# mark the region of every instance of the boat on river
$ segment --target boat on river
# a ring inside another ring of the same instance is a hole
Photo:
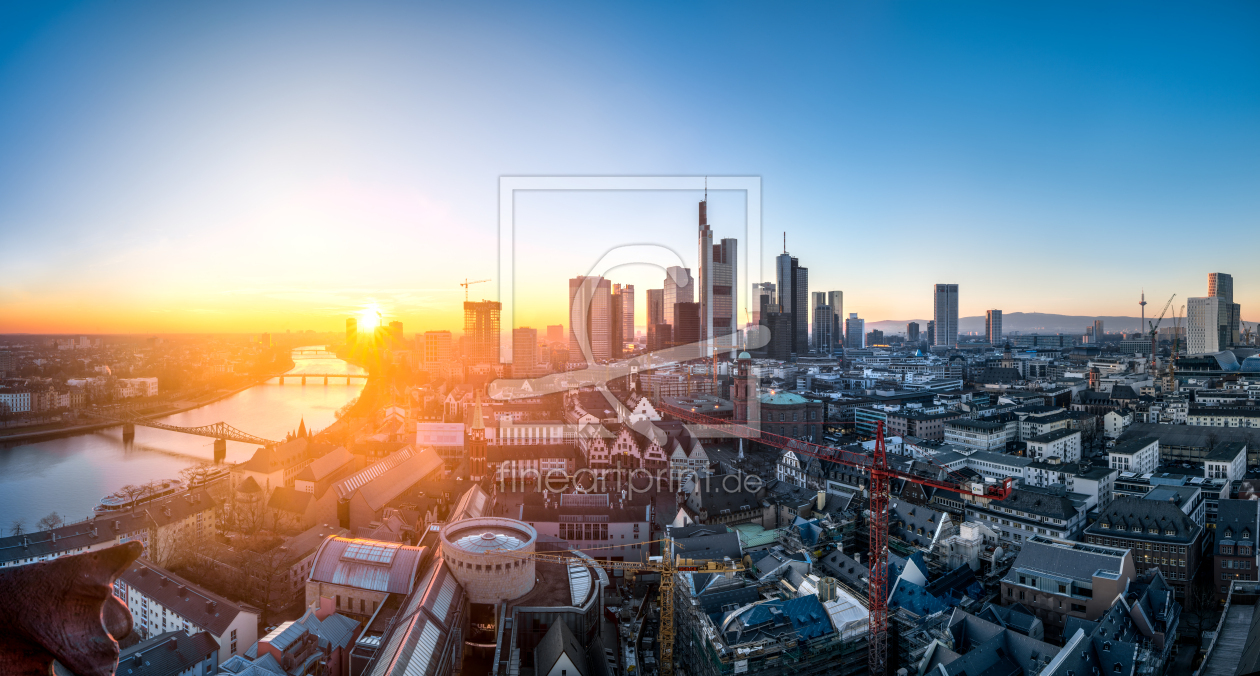
[[[168,479],[151,483],[152,490],[146,490],[140,494],[132,496],[125,495],[121,491],[108,495],[101,499],[100,504],[93,509],[98,516],[131,509],[155,500],[170,496],[187,488],[185,482],[177,479]]]

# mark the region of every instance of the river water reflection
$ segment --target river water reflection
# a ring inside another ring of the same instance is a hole
[[[89,517],[101,498],[125,485],[178,477],[180,470],[195,463],[213,461],[213,438],[136,426],[134,442],[123,444],[121,427],[0,449],[0,528],[6,536],[14,520],[23,520],[28,531],[40,518],[54,511],[70,521]],[[308,380],[307,386],[289,378],[282,386],[274,379],[196,409],[165,417],[162,421],[181,426],[198,426],[223,421],[243,431],[268,439],[281,439],[304,419],[308,429],[321,429],[334,421],[334,413],[362,391],[364,380],[330,379],[326,386],[321,378]],[[362,369],[335,358],[310,358],[306,355],[294,355],[295,367],[288,373],[363,373]],[[226,462],[241,462],[252,456],[256,446],[228,441]]]

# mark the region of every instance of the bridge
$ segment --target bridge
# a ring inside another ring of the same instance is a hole
[[[369,378],[369,374],[365,373],[358,374],[340,373],[288,373],[276,375],[279,384],[283,385],[285,378],[301,378],[301,384],[306,385],[306,378],[323,378],[323,384],[327,386],[329,378],[346,378],[346,384],[350,384],[352,378],[360,378],[365,379]]]
[[[323,348],[306,348],[304,349],[295,349],[290,351],[290,354],[297,355],[302,355],[311,354],[329,356],[336,356],[334,351]]]
[[[135,414],[125,409],[119,410],[111,412],[103,411],[93,411],[88,414],[97,417],[122,423],[124,439],[133,438],[135,425],[213,438],[216,440],[214,449],[216,458],[226,453],[226,441],[230,440],[265,446],[270,446],[279,443],[244,432],[231,426],[224,422],[217,422],[210,425],[191,427],[179,426],[161,422]]]

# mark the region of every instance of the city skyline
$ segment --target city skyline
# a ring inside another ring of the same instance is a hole
[[[818,289],[844,289],[847,309],[874,320],[930,317],[923,290],[943,277],[964,286],[960,316],[988,310],[1137,316],[1137,295],[1190,297],[1208,270],[1232,270],[1243,309],[1260,307],[1260,280],[1247,276],[1249,246],[1176,245],[1177,239],[1208,225],[1220,241],[1254,241],[1260,138],[1260,46],[1251,37],[1260,9],[1246,5],[1136,12],[1119,5],[1093,10],[1087,23],[1071,7],[846,7],[770,16],[751,7],[679,9],[666,15],[625,8],[551,7],[531,11],[505,6],[474,24],[470,9],[379,6],[347,18],[337,6],[313,3],[297,15],[280,8],[205,6],[174,12],[147,5],[6,6],[0,15],[0,136],[0,217],[6,246],[0,247],[0,331],[91,333],[328,330],[371,303],[415,330],[459,327],[463,279],[489,279],[471,299],[499,300],[494,248],[497,179],[505,175],[758,175],[764,187],[761,280],[770,281],[783,233]],[[545,254],[558,276],[518,270],[515,326],[546,326],[566,314],[554,282],[578,275],[625,232],[675,248],[695,271],[695,193],[667,195],[534,195],[517,199],[519,228],[538,236],[516,255]],[[714,239],[743,236],[742,198],[709,194]],[[1149,253],[1100,266],[1083,250],[1127,250],[1140,239]],[[1011,246],[1026,252],[1033,244],[1046,264],[1015,263]],[[896,240],[898,273],[883,279],[886,250]],[[715,19],[725,30],[695,32],[693,26]],[[747,99],[747,90],[786,94]]]

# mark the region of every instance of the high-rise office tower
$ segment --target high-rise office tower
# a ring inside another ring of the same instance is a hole
[[[622,311],[623,307],[623,298],[620,292],[620,285],[613,284],[611,288],[609,316],[610,350],[611,357],[615,359],[620,358],[623,354],[625,339],[623,333]]]
[[[831,333],[834,321],[834,317],[831,306],[825,304],[814,306],[814,333],[815,347],[821,354],[830,355],[833,349],[834,341]]]
[[[996,346],[1002,339],[1003,332],[1002,327],[1002,310],[990,310],[986,312],[986,342]]]
[[[674,307],[679,302],[693,302],[694,281],[690,273],[690,269],[677,266],[672,266],[666,270],[666,274],[663,285],[664,296],[664,321],[672,326],[675,314]]]
[[[935,284],[934,289],[934,304],[935,346],[956,347],[957,343],[958,323],[958,300],[959,284]]]
[[[810,311],[810,315],[812,323],[811,330],[811,339],[810,344],[813,349],[818,350],[822,350],[827,347],[820,342],[822,331],[819,326],[819,315],[817,309],[821,306],[827,305],[827,293],[816,291],[811,293]],[[829,337],[830,331],[829,326],[826,330]],[[826,318],[829,325],[830,323],[830,318]]]
[[[775,283],[771,282],[763,282],[753,284],[750,299],[751,324],[758,325],[761,323],[761,312],[763,312],[763,307],[777,304],[776,289]]]
[[[423,335],[423,362],[428,365],[445,363],[452,360],[453,344],[453,339],[450,331],[444,330],[440,331],[426,331]]]
[[[718,244],[714,244],[712,231],[707,220],[707,200],[699,202],[698,262],[699,307],[701,339],[705,341],[710,349],[732,346],[736,327],[737,249],[737,239],[724,238]]]
[[[1203,298],[1189,298],[1187,302],[1187,317],[1186,334],[1187,354],[1191,355],[1218,352],[1229,347],[1232,338],[1230,325],[1231,309],[1227,298],[1222,296],[1214,296]]]
[[[661,349],[665,346],[657,335],[657,326],[661,324],[667,324],[664,317],[664,289],[647,289],[645,298],[646,312],[647,350],[651,351]]]
[[[391,321],[389,324],[389,333],[395,345],[400,345],[403,341],[403,324],[399,321]]]
[[[699,303],[689,302],[691,303],[676,303],[674,307],[675,316],[672,328],[672,341],[675,346],[696,346],[697,352],[691,358],[705,357],[709,355],[697,344],[701,341],[700,328],[700,308]]]
[[[776,265],[778,300],[782,313],[792,315],[791,327],[792,333],[791,339],[792,351],[800,355],[807,353],[809,348],[809,314],[808,269],[800,266],[798,259],[785,252],[776,257]]]
[[[1224,298],[1228,306],[1228,322],[1230,334],[1229,345],[1241,343],[1241,309],[1239,304],[1234,303],[1233,294],[1233,280],[1230,274],[1216,272],[1218,273],[1209,273],[1209,283],[1208,296]]]
[[[857,313],[850,313],[849,317],[846,321],[846,326],[845,331],[846,341],[845,346],[848,348],[864,348],[866,336],[864,326],[864,320],[859,318]]]
[[[464,336],[467,355],[471,364],[500,364],[500,323],[501,303],[494,301],[482,301],[474,302],[464,301]]]
[[[346,321],[346,342],[347,346],[352,347],[356,344],[358,331],[357,322],[357,318],[348,318]]]
[[[920,335],[920,328],[918,322],[909,322],[907,325],[907,342],[911,343],[915,343],[919,342]]]
[[[833,315],[832,337],[833,343],[832,347],[843,347],[843,341],[842,319],[843,315],[843,291],[828,291],[827,305],[831,307]]]
[[[930,346],[935,344],[935,321],[928,321],[926,329],[926,341],[928,344]]]
[[[582,342],[586,342],[590,349],[592,358],[600,362],[611,360],[611,284],[608,280],[598,276],[580,276],[569,280],[570,320],[569,363],[586,363],[587,359],[582,350]]]
[[[512,374],[514,378],[529,378],[539,375],[539,362],[537,330],[529,327],[521,327],[513,330],[513,353]]]
[[[614,292],[621,296],[621,332],[622,340],[627,343],[635,341],[635,290],[633,285],[623,284],[614,286]]]
[[[565,342],[564,324],[559,325],[547,325],[547,341],[551,343]]]

